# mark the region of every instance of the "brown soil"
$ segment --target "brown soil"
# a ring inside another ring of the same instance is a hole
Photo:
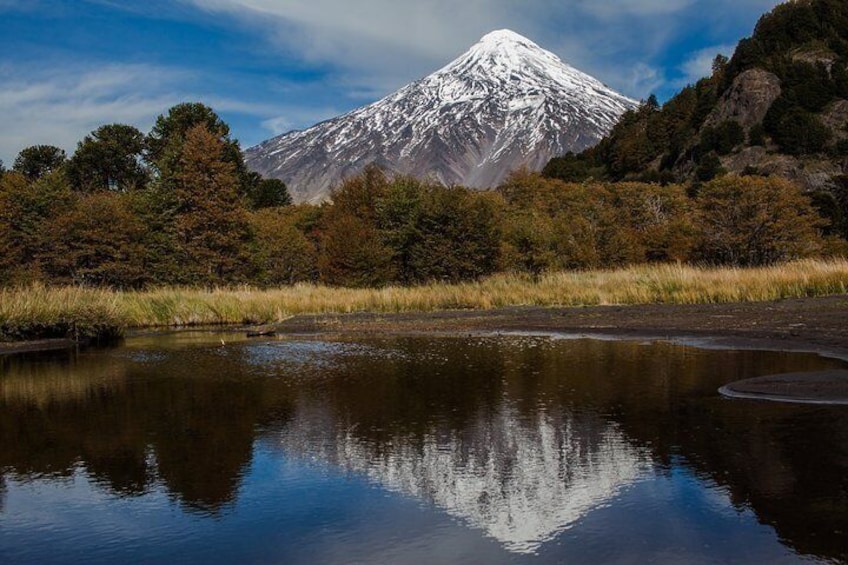
[[[611,306],[572,308],[545,308],[531,307],[509,308],[487,311],[455,311],[427,313],[322,315],[318,316],[298,316],[281,324],[278,329],[284,333],[398,333],[547,332],[643,339],[666,339],[722,347],[813,351],[848,360],[848,295],[819,298],[794,299],[771,302],[731,304]]]

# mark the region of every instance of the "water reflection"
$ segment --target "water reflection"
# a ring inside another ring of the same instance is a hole
[[[783,543],[806,555],[848,560],[848,417],[840,408],[782,406],[721,399],[715,392],[718,385],[743,377],[845,366],[813,355],[699,350],[678,346],[524,337],[486,338],[417,338],[347,341],[282,340],[255,342],[202,334],[177,337],[145,336],[114,350],[0,357],[0,514],[15,484],[84,476],[98,488],[123,500],[146,498],[165,490],[186,512],[226,520],[247,482],[257,445],[272,446],[285,458],[316,462],[444,511],[516,553],[538,553],[568,528],[575,528],[600,508],[614,506],[622,494],[681,465],[728,495],[739,510],[751,509],[777,532]]]
[[[0,381],[0,467],[21,481],[45,477],[70,477],[80,465],[92,481],[123,497],[144,495],[162,483],[188,510],[217,513],[235,498],[241,476],[251,459],[256,426],[269,419],[283,421],[288,399],[245,379],[237,361],[204,348],[153,356],[66,352],[45,358],[4,360],[4,375]]]
[[[355,430],[337,430],[333,437],[316,438],[331,420],[321,405],[299,407],[297,415],[282,435],[281,444],[287,452],[320,459],[346,471],[363,475],[385,488],[435,505],[499,541],[509,550],[519,553],[531,553],[592,510],[606,503],[646,471],[648,458],[629,443],[616,425],[587,414],[560,413],[555,415],[541,412],[531,419],[524,419],[514,407],[505,404],[492,414],[480,414],[464,430],[432,429],[413,440],[407,436],[397,435],[387,442],[376,444],[358,436]]]

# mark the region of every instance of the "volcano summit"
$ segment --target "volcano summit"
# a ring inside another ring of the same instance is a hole
[[[329,198],[331,189],[346,177],[357,173],[373,162],[392,172],[432,179],[448,185],[459,184],[479,188],[494,187],[513,170],[523,166],[539,170],[552,157],[592,146],[608,133],[624,112],[638,104],[563,62],[525,37],[508,30],[490,32],[464,54],[440,70],[372,104],[301,131],[289,132],[245,150],[247,166],[266,177],[284,179],[295,202],[319,202]]]

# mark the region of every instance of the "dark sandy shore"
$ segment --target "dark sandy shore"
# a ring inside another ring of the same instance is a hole
[[[295,317],[274,328],[280,333],[353,335],[370,334],[396,334],[505,332],[560,333],[628,339],[660,339],[711,347],[744,348],[813,352],[848,360],[848,294],[821,298],[790,299],[772,302],[729,304],[610,306],[566,308],[517,307],[486,311],[446,311],[430,313],[370,314],[333,314]],[[0,354],[68,347],[70,343],[64,341],[0,344]],[[819,393],[832,396],[844,393],[845,382],[838,378],[838,385],[831,384],[832,393]]]
[[[733,382],[719,389],[720,393],[731,398],[758,399],[786,402],[793,402],[813,404],[833,404],[848,405],[848,371],[828,371],[801,373],[789,373],[760,377]]]
[[[487,311],[456,311],[425,313],[322,315],[295,317],[278,326],[279,332],[336,334],[383,333],[408,334],[427,333],[519,332],[558,333],[640,339],[661,339],[716,347],[745,348],[815,352],[848,360],[848,294],[821,298],[795,299],[772,302],[730,304],[611,306],[563,308],[516,307]]]

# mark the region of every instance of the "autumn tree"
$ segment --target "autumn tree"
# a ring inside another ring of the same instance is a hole
[[[438,185],[419,185],[418,189],[420,193],[416,207],[412,209],[402,247],[398,248],[390,244],[396,256],[403,256],[403,264],[396,264],[403,274],[401,283],[419,283],[436,280],[447,282],[457,282],[477,279],[494,271],[498,263],[500,247],[499,225],[496,219],[496,204],[491,198],[462,187],[446,187]]]
[[[120,124],[110,124],[99,127],[80,141],[74,154],[68,162],[68,177],[73,187],[77,190],[85,192],[104,191],[108,190],[121,191],[144,188],[149,179],[149,174],[140,161],[145,147],[144,136],[136,127]]]
[[[226,160],[231,162],[242,159],[233,157],[237,146],[229,138],[230,131],[228,125],[216,114],[212,108],[200,103],[181,103],[170,108],[167,113],[158,116],[154,125],[145,141],[147,148],[147,158],[150,163],[156,165],[168,157],[169,150],[180,147],[185,143],[188,131],[202,124],[210,132],[220,138],[226,147],[221,152]]]
[[[395,268],[392,262],[393,251],[384,243],[376,224],[377,203],[384,194],[389,183],[384,173],[378,167],[371,165],[360,174],[345,180],[339,188],[332,193],[333,203],[326,207],[319,225],[320,241],[318,264],[320,277],[323,282],[333,285],[362,287],[386,285],[394,279]]]
[[[70,204],[73,196],[62,171],[42,176],[33,182],[18,172],[5,173],[0,180],[0,284],[27,282],[41,279],[42,275],[38,258],[42,249],[53,244],[52,219]]]
[[[713,263],[746,266],[765,265],[811,255],[821,247],[819,231],[824,223],[812,207],[809,200],[796,185],[782,178],[728,175],[712,181],[702,187],[697,199],[697,213],[700,241],[698,252],[701,259]]]
[[[253,230],[255,241],[254,261],[258,269],[256,281],[264,286],[291,285],[300,282],[314,281],[317,277],[317,247],[309,235],[319,220],[320,208],[308,205],[286,207],[264,208],[250,214],[250,224]]]
[[[179,152],[179,148],[183,145],[188,131],[199,125],[203,125],[222,142],[221,159],[232,165],[238,184],[238,193],[251,209],[257,209],[290,204],[290,199],[285,185],[275,181],[269,182],[256,173],[249,171],[245,163],[239,142],[230,137],[230,128],[215,112],[212,108],[200,103],[193,102],[179,104],[169,109],[167,113],[159,116],[151,131],[146,138],[146,161],[156,171],[162,171],[172,166],[171,162]]]
[[[507,202],[503,225],[503,265],[509,270],[526,270],[535,276],[547,270],[609,267],[653,261],[685,260],[689,258],[694,235],[689,201],[682,186],[639,183],[568,183],[524,171],[515,173],[498,189]]]
[[[52,283],[99,286],[118,288],[138,288],[148,281],[149,275],[145,265],[146,250],[144,245],[146,230],[139,217],[132,212],[125,195],[106,192],[79,195],[50,221],[50,245],[44,245],[39,255],[39,261],[44,272]]]
[[[626,261],[635,263],[661,261],[684,261],[689,259],[694,241],[695,232],[693,223],[691,206],[684,187],[680,185],[662,185],[642,183],[618,183],[607,184],[605,193],[608,205],[614,212],[616,218],[615,225],[622,231],[622,248],[626,250]]]
[[[159,186],[166,210],[169,214],[175,241],[176,281],[185,284],[217,285],[245,281],[250,269],[247,253],[250,234],[246,212],[242,205],[239,180],[234,163],[226,159],[227,141],[217,132],[210,131],[202,122],[186,131],[183,145],[170,148],[174,153],[169,157],[167,165],[160,173]]]

